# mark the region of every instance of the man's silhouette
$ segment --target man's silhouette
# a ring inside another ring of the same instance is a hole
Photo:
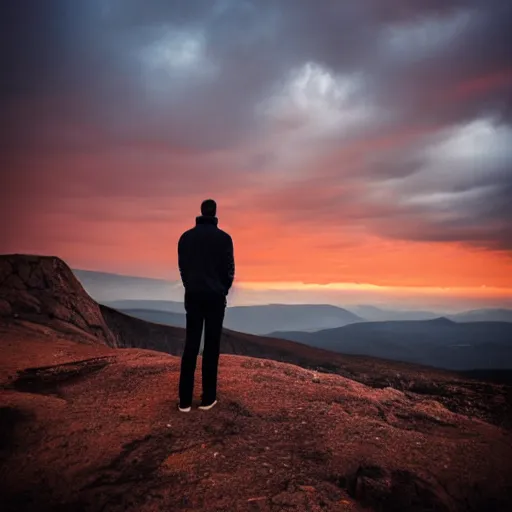
[[[205,331],[202,367],[202,399],[200,409],[209,409],[217,403],[216,393],[218,364],[221,334],[226,305],[226,297],[233,283],[235,269],[232,237],[217,227],[216,204],[212,199],[204,200],[201,206],[201,216],[196,217],[196,226],[182,234],[178,244],[178,264],[185,291],[186,329],[186,341],[181,363],[181,369],[179,387],[179,411],[190,412],[193,396],[194,376],[203,327]]]

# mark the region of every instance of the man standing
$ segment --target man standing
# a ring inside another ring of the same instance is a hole
[[[202,365],[202,400],[199,409],[206,410],[211,409],[217,402],[216,395],[218,363],[222,328],[227,301],[226,297],[233,283],[235,270],[233,244],[231,236],[217,227],[218,221],[216,214],[217,205],[213,199],[207,199],[201,205],[201,216],[196,217],[196,226],[182,234],[178,243],[178,263],[181,277],[185,290],[186,330],[186,340],[181,362],[181,369],[179,385],[179,403],[178,407],[181,412],[191,411],[196,364],[203,328],[205,332]]]

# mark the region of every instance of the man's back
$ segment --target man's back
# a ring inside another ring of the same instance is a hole
[[[185,347],[182,357],[179,388],[180,402],[179,409],[183,412],[190,411],[193,397],[194,377],[203,326],[205,331],[202,367],[203,394],[201,408],[208,410],[216,404],[217,375],[221,336],[226,304],[226,297],[233,282],[235,269],[232,238],[217,227],[216,202],[210,199],[203,202],[201,206],[202,215],[196,218],[196,226],[182,234],[178,243],[179,268],[185,289],[185,306],[187,322]]]
[[[231,236],[217,227],[217,218],[210,216],[201,216],[196,218],[196,226],[182,234],[178,246],[179,267],[183,283],[187,292],[198,293],[213,293],[226,296],[233,282],[234,274],[234,265],[233,244]]]

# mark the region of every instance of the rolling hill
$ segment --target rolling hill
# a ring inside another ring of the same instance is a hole
[[[455,314],[449,316],[450,319],[457,322],[512,322],[512,310],[506,309],[478,309],[476,310],[467,311]]]
[[[318,304],[268,304],[255,306],[240,306],[228,307],[225,325],[231,329],[254,334],[265,334],[276,331],[301,331],[310,332],[339,327],[362,321],[387,321],[430,320],[442,316],[458,322],[491,321],[503,321],[512,322],[512,309],[481,309],[450,314],[444,311],[403,310],[378,307],[373,305],[338,306]],[[134,315],[144,319],[150,318],[145,310],[153,310],[165,313],[185,313],[183,302],[183,287],[179,281],[138,277],[102,272],[74,269],[74,273],[89,294],[97,301],[120,311],[131,310],[140,310]],[[168,325],[183,325],[183,320],[172,316],[155,318],[154,321]]]
[[[294,332],[273,332],[272,336],[296,341],[316,347],[347,354],[366,355],[435,366],[441,368],[457,370],[488,369],[512,369],[512,324],[504,322],[487,322],[457,323],[445,318],[433,320],[419,321],[374,322],[357,323],[340,328],[325,330],[316,333]]]
[[[351,323],[363,321],[363,319],[345,309],[329,305],[272,304],[257,306],[236,306],[227,308],[224,325],[230,329],[253,334],[266,334],[269,328],[273,330],[301,329],[308,332],[347,325]],[[109,306],[136,317],[168,325],[184,326],[184,318],[175,315],[180,313],[184,314],[184,307],[182,303],[167,301],[122,300],[104,302]]]
[[[368,321],[396,321],[419,320],[430,320],[442,316],[442,314],[438,312],[419,310],[406,310],[382,308],[372,305],[358,305],[354,306],[349,306],[348,309]]]
[[[269,329],[277,331],[283,330],[296,329],[310,332],[333,327],[339,327],[364,320],[345,309],[329,305],[275,304],[256,306],[233,306],[226,309],[224,325],[228,328],[237,331],[260,335],[268,333]],[[167,325],[185,326],[185,319],[177,315],[185,313],[183,303],[171,301],[119,300],[104,302],[110,307],[139,318]]]
[[[281,331],[290,332],[313,332],[340,327],[355,323],[371,321],[417,321],[434,320],[440,317],[438,313],[423,311],[402,311],[365,306],[346,309],[329,305],[285,304],[270,304],[261,306],[236,306],[227,308],[225,322],[226,327],[242,332],[273,336]],[[185,327],[184,310],[183,302],[160,300],[147,300],[127,299],[129,300],[105,301],[106,305],[135,317],[166,325]],[[512,311],[505,309],[480,309],[445,316],[443,317],[458,323],[489,322],[512,322]],[[360,312],[359,316],[350,310]]]
[[[512,322],[512,310],[508,309],[503,309],[484,308],[456,313],[448,314],[446,312],[419,310],[401,310],[382,308],[371,305],[348,306],[348,309],[368,321],[397,321],[420,320],[432,320],[440,317],[444,317],[457,322],[473,322],[482,321],[487,322],[491,321],[506,322]]]
[[[129,310],[147,310],[163,312],[180,313],[185,313],[183,301],[157,300],[129,299],[122,299],[120,300],[105,301],[97,300],[101,303],[114,309],[117,309],[122,311]]]
[[[270,304],[258,306],[242,306],[227,308],[225,322],[228,327],[235,330],[257,334],[265,334],[270,331],[294,329],[308,331],[315,331],[328,328],[342,326],[363,320],[360,317],[342,308],[329,305],[285,304]]]
[[[127,315],[154,323],[184,328],[186,327],[186,317],[185,313],[178,313],[148,309],[120,309],[119,311]]]

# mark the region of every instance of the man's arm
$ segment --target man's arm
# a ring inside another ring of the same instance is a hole
[[[226,284],[228,292],[232,286],[234,279],[235,271],[234,248],[232,238],[229,236],[227,240],[226,249]]]
[[[183,235],[182,235],[179,240],[178,245],[178,265],[181,278],[184,287],[186,288],[186,269],[185,271],[186,263],[186,258],[184,252],[184,242]]]

